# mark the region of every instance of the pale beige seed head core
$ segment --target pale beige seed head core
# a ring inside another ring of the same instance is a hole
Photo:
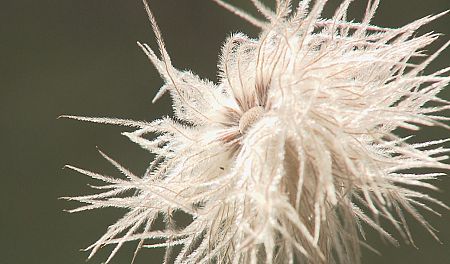
[[[244,113],[241,117],[239,121],[239,130],[242,135],[252,124],[260,119],[264,112],[264,108],[260,106],[255,106]]]

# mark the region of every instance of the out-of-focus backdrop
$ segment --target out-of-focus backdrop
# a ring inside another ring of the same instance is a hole
[[[117,117],[147,120],[170,114],[170,102],[167,96],[155,104],[150,103],[162,82],[156,71],[136,44],[137,40],[156,46],[142,3],[138,0],[15,0],[0,2],[0,157],[0,264],[61,264],[84,263],[89,253],[78,250],[86,247],[103,233],[123,212],[111,209],[74,214],[65,213],[63,209],[75,208],[76,204],[60,200],[57,197],[90,193],[87,184],[93,180],[69,170],[62,169],[66,163],[97,171],[118,175],[97,152],[96,146],[138,173],[142,173],[152,157],[119,134],[124,129],[56,118],[62,114]],[[174,64],[180,68],[191,69],[202,77],[216,81],[216,66],[221,43],[230,32],[242,31],[252,36],[258,35],[256,29],[208,0],[150,0],[150,4],[161,28]],[[438,230],[443,244],[438,243],[415,222],[410,221],[418,249],[403,244],[397,249],[371,234],[369,243],[381,252],[381,256],[365,250],[363,263],[426,263],[441,264],[450,263],[450,213],[444,211],[442,217],[426,215]],[[374,21],[377,25],[395,27],[429,14],[435,14],[450,8],[449,0],[383,0]],[[450,14],[424,28],[421,32],[434,31],[446,34],[434,45],[430,47],[431,52],[450,39]],[[135,263],[160,263],[162,250],[144,250],[138,256]],[[111,263],[130,263],[136,242],[124,247]],[[446,177],[436,183],[443,191],[434,195],[450,205],[450,178]],[[450,136],[449,130],[427,127],[418,138],[437,138]],[[450,53],[447,49],[429,68],[427,72],[449,66]],[[351,9],[355,19],[359,19],[365,7],[366,0],[357,0]],[[103,248],[89,263],[102,263],[112,248]],[[252,12],[253,8],[248,1],[230,1]],[[329,2],[326,12],[329,16],[339,1]],[[450,87],[441,96],[450,100]]]

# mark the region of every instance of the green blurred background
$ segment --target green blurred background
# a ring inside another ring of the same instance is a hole
[[[87,246],[102,234],[108,226],[123,213],[112,209],[74,214],[64,213],[63,209],[75,208],[76,204],[58,200],[58,197],[90,193],[90,189],[85,185],[93,182],[86,177],[62,168],[66,163],[106,173],[117,174],[97,153],[96,145],[137,173],[142,173],[152,157],[118,133],[123,129],[55,118],[62,114],[119,117],[148,120],[170,113],[170,102],[166,96],[156,104],[151,104],[151,99],[163,82],[136,44],[137,40],[149,43],[155,48],[153,36],[142,3],[138,0],[2,0],[0,7],[0,73],[1,167],[0,194],[2,209],[0,220],[0,264],[84,263],[88,254],[78,250]],[[150,4],[158,20],[174,63],[179,68],[191,69],[202,77],[216,80],[216,64],[221,43],[230,32],[243,31],[254,37],[258,31],[208,0],[150,0]],[[430,263],[439,264],[450,263],[450,213],[445,211],[442,217],[426,215],[437,229],[444,244],[439,244],[414,221],[410,221],[419,250],[403,244],[399,248],[383,243],[377,236],[371,236],[371,244],[381,252],[382,256],[365,251],[363,263]],[[383,26],[399,26],[428,14],[434,14],[450,8],[450,0],[383,0],[374,23]],[[450,14],[424,28],[423,32],[432,30],[446,34],[429,50],[434,50],[450,38]],[[143,250],[137,258],[136,263],[160,263],[161,250]],[[136,243],[125,246],[111,263],[130,263]],[[443,191],[434,195],[450,205],[450,180],[447,176],[437,183]],[[418,138],[440,138],[449,136],[449,132],[442,129],[426,128]],[[431,66],[428,71],[449,66],[450,53],[447,49]],[[88,263],[100,263],[105,260],[111,248],[105,248]],[[358,0],[351,9],[359,19],[366,1]],[[247,1],[232,1],[249,10],[254,10]],[[330,1],[326,13],[330,14],[338,1]],[[450,100],[450,88],[441,95]]]

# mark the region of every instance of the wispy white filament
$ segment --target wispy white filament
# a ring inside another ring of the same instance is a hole
[[[136,253],[143,247],[166,247],[164,263],[359,263],[361,259],[360,247],[364,238],[363,226],[370,226],[395,245],[398,241],[379,223],[385,219],[396,228],[403,239],[414,242],[405,220],[405,214],[410,214],[436,238],[434,230],[416,209],[424,209],[437,213],[429,206],[433,204],[449,209],[444,204],[417,189],[437,189],[428,182],[444,174],[413,172],[418,168],[431,168],[446,171],[450,166],[443,162],[449,149],[442,147],[446,139],[412,144],[411,137],[401,138],[393,132],[398,128],[412,133],[422,126],[441,126],[448,129],[440,112],[450,108],[449,102],[438,97],[438,93],[450,82],[450,67],[425,76],[422,71],[447,45],[417,64],[410,59],[424,56],[423,49],[439,37],[434,32],[415,37],[416,29],[444,14],[425,17],[399,28],[382,28],[370,24],[380,1],[369,1],[364,18],[359,23],[347,21],[347,10],[352,0],[344,0],[331,19],[320,17],[327,0],[303,1],[293,8],[288,0],[276,0],[276,10],[271,10],[257,0],[251,0],[267,21],[261,21],[221,0],[212,0],[262,29],[259,38],[252,39],[241,33],[231,35],[223,45],[219,66],[221,78],[217,84],[203,80],[192,73],[174,68],[155,20],[148,6],[144,3],[159,45],[160,57],[146,44],[139,44],[166,82],[155,99],[169,91],[173,101],[174,117],[148,122],[117,119],[65,116],[73,119],[135,127],[136,131],[123,133],[129,139],[157,156],[143,176],[134,174],[106,155],[100,153],[128,178],[118,179],[74,167],[68,167],[106,183],[96,187],[102,192],[91,195],[66,198],[86,204],[72,211],[80,211],[106,207],[126,208],[128,212],[108,229],[104,235],[89,248],[92,257],[103,245],[116,244],[107,263],[127,241],[140,241]],[[193,216],[187,227],[179,225],[173,215],[178,210]],[[162,230],[155,230],[154,221],[162,216],[167,226]],[[182,251],[172,251],[179,244]]]

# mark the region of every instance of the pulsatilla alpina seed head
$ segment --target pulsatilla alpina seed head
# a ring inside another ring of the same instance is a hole
[[[450,166],[444,163],[448,149],[440,147],[447,140],[440,140],[414,143],[410,137],[401,137],[394,132],[403,129],[412,135],[423,126],[439,126],[449,129],[439,112],[450,108],[448,102],[438,97],[438,93],[449,83],[448,68],[428,75],[423,74],[423,70],[447,45],[418,63],[412,62],[411,58],[424,57],[423,49],[437,38],[439,34],[431,33],[415,36],[418,28],[442,15],[428,16],[399,28],[383,28],[370,24],[379,1],[369,1],[362,22],[351,22],[346,19],[351,0],[343,1],[330,19],[320,16],[327,0],[304,1],[293,7],[288,0],[276,0],[276,10],[271,10],[257,0],[251,0],[266,19],[261,21],[221,0],[213,0],[261,29],[260,37],[252,39],[241,33],[231,35],[223,45],[219,66],[221,78],[217,84],[202,80],[191,72],[178,70],[173,66],[154,18],[146,4],[147,12],[156,35],[161,55],[157,56],[147,44],[139,44],[166,82],[155,99],[168,91],[173,99],[174,118],[164,118],[150,123],[118,119],[70,117],[75,119],[135,127],[135,131],[122,134],[157,156],[143,176],[135,175],[104,154],[106,158],[128,177],[124,180],[112,178],[77,168],[71,168],[105,182],[100,194],[69,198],[88,204],[73,211],[78,211],[111,206],[128,209],[128,213],[109,228],[105,234],[89,248],[93,254],[104,245],[116,244],[109,261],[125,242],[139,240],[136,252],[143,247],[166,247],[165,263],[360,263],[360,238],[364,237],[363,226],[370,226],[393,244],[398,242],[379,222],[387,222],[397,229],[402,239],[413,242],[413,237],[406,223],[405,214],[411,214],[432,236],[436,234],[417,209],[433,210],[430,204],[448,207],[417,189],[437,189],[427,181],[439,177],[442,173],[413,172],[418,168],[431,168],[446,171]],[[175,211],[183,211],[193,217],[187,225],[181,225],[174,216]],[[156,230],[153,223],[162,216],[166,224],[164,230]],[[148,139],[148,134],[155,134],[154,139]],[[182,251],[172,251],[178,245]]]

